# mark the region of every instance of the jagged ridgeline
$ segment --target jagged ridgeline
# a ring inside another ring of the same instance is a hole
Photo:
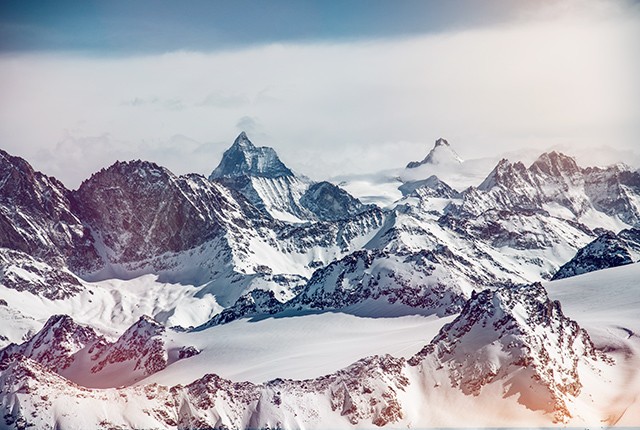
[[[438,139],[427,155],[372,186],[394,188],[399,200],[385,207],[362,203],[357,192],[327,181],[315,181],[286,166],[273,148],[256,146],[244,132],[237,137],[208,178],[197,174],[178,175],[150,161],[117,162],[89,177],[75,191],[31,167],[27,161],[0,151],[0,428],[300,428],[476,426],[640,424],[637,321],[631,314],[640,297],[633,284],[640,253],[640,172],[620,164],[607,167],[580,167],[572,157],[556,152],[544,153],[530,166],[502,159],[484,173],[484,179],[463,187],[451,186],[441,173],[463,171],[470,166],[446,139]],[[596,296],[597,288],[578,289],[603,270],[625,265],[613,272],[607,296]],[[597,316],[591,303],[599,303]]]

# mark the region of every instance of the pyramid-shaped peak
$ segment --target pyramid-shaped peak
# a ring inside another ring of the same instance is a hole
[[[423,160],[418,162],[415,161],[408,163],[407,168],[415,168],[425,164],[436,165],[452,165],[461,164],[463,161],[461,157],[455,152],[447,140],[443,138],[438,138],[433,147],[428,154]]]
[[[232,146],[237,147],[249,149],[255,149],[255,145],[251,142],[247,135],[243,130],[236,138]]]
[[[238,135],[231,147],[225,151],[219,165],[214,169],[209,178],[210,180],[222,178],[230,178],[246,176],[249,177],[257,177],[276,178],[286,176],[294,176],[293,172],[282,163],[274,149],[269,147],[256,147],[250,140],[244,131]]]

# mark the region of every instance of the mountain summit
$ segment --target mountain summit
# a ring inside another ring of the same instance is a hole
[[[250,141],[245,132],[242,132],[225,152],[219,164],[210,175],[209,180],[221,183],[240,193],[256,207],[276,219],[292,222],[303,222],[312,220],[333,221],[341,220],[360,213],[369,208],[335,185],[325,182],[316,183],[305,177],[294,174],[279,158],[275,150],[269,147],[257,147]]]
[[[245,176],[255,177],[276,178],[286,176],[294,176],[293,172],[282,163],[274,149],[269,147],[256,147],[249,139],[243,130],[235,140],[232,146],[224,152],[222,159],[219,164],[210,175],[209,179],[227,178]]]
[[[415,168],[425,164],[439,165],[442,164],[459,164],[463,162],[461,158],[451,147],[447,140],[443,138],[436,139],[436,141],[434,146],[422,161],[413,161],[407,164],[407,168]]]

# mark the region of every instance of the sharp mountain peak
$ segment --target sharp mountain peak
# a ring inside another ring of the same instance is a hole
[[[237,137],[231,147],[226,150],[218,166],[214,169],[209,178],[212,179],[242,177],[258,177],[275,178],[289,176],[294,176],[294,174],[279,158],[275,150],[270,147],[256,147],[243,130]]]
[[[413,161],[407,164],[407,168],[415,168],[427,164],[434,165],[449,164],[459,164],[463,162],[463,160],[453,149],[447,140],[443,138],[438,138],[430,151],[422,161]]]

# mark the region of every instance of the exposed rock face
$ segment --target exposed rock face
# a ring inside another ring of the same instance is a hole
[[[367,210],[371,206],[365,206],[361,202],[339,187],[325,181],[316,183],[309,187],[300,200],[300,204],[314,214],[319,220],[326,221],[335,221],[348,219]]]
[[[305,178],[299,178],[287,167],[280,160],[274,149],[269,147],[256,147],[243,131],[236,139],[233,144],[224,154],[220,163],[209,176],[209,180],[220,183],[240,193],[265,214],[278,219],[289,220],[305,220],[312,219],[313,215],[306,209],[300,205],[300,199],[312,181]]]
[[[617,234],[611,232],[607,232],[603,234],[576,253],[575,257],[560,268],[553,277],[553,279],[560,279],[607,268],[615,267],[636,262],[640,260],[640,229],[634,228],[625,230]]]
[[[90,369],[94,373],[98,373],[110,365],[128,362],[132,363],[132,371],[146,376],[162,370],[167,366],[168,356],[163,337],[167,329],[148,316],[143,316],[132,326],[114,343],[105,348],[96,359],[97,363]]]
[[[269,147],[257,147],[250,141],[245,132],[241,132],[234,142],[232,146],[224,152],[222,159],[219,165],[214,169],[209,178],[211,180],[222,178],[228,178],[253,176],[257,177],[276,178],[287,176],[294,176],[293,172],[282,163],[274,149]]]
[[[277,300],[273,291],[268,291],[256,289],[242,296],[231,306],[227,308],[207,322],[198,327],[194,328],[193,331],[200,331],[213,326],[227,323],[247,316],[251,316],[277,313],[285,309],[285,305],[281,301]]]
[[[465,394],[478,395],[485,386],[499,380],[510,379],[511,385],[508,395],[520,392],[520,401],[531,409],[540,409],[555,416],[555,420],[562,421],[571,416],[568,404],[569,399],[578,395],[582,386],[578,368],[579,361],[604,362],[609,361],[603,354],[596,351],[586,331],[580,328],[578,324],[563,314],[559,302],[550,300],[540,283],[526,286],[486,290],[472,296],[459,315],[452,323],[445,325],[431,343],[409,361],[413,365],[419,365],[425,359],[434,360],[448,371],[452,386],[460,388]],[[529,388],[533,383],[534,389]]]
[[[95,174],[81,185],[74,197],[77,210],[109,249],[109,261],[114,262],[134,262],[165,253],[182,251],[193,248],[223,235],[226,227],[232,224],[242,227],[251,216],[243,211],[247,206],[242,207],[224,188],[197,175],[176,176],[166,169],[150,162],[134,161],[125,163],[119,162]]]
[[[70,202],[70,192],[57,180],[34,170],[26,161],[18,157],[13,157],[0,149],[0,247],[22,252],[56,267],[67,265],[75,270],[84,271],[95,269],[101,262],[93,243],[93,239],[90,232],[72,209]]]
[[[427,164],[435,165],[444,164],[461,164],[463,160],[458,155],[451,147],[447,140],[440,138],[436,140],[436,141],[434,146],[422,161],[415,161],[408,163],[407,168],[412,169]]]

